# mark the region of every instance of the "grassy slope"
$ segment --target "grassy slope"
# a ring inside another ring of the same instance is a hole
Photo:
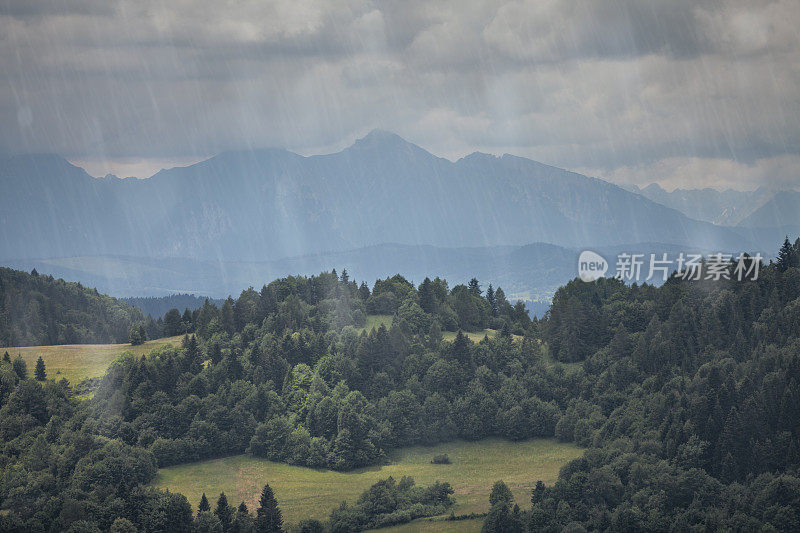
[[[482,530],[484,519],[480,518],[467,520],[451,521],[444,520],[440,517],[434,518],[419,519],[410,523],[372,531],[379,531],[382,533],[478,533]]]
[[[66,345],[19,347],[0,348],[0,354],[7,350],[13,359],[20,353],[26,362],[29,374],[33,373],[37,358],[41,355],[45,363],[48,378],[59,379],[63,377],[75,384],[87,378],[103,376],[111,361],[126,351],[130,351],[135,355],[140,356],[166,344],[179,345],[183,336],[172,337],[148,341],[142,345],[134,346],[127,344]]]
[[[391,327],[393,320],[393,315],[368,315],[366,325],[364,328],[359,329],[359,331],[364,330],[369,331],[380,326],[380,324],[384,324],[387,328]],[[483,329],[485,330],[474,332],[463,332],[474,342],[479,342],[487,335],[491,338],[497,334],[497,330],[491,329]],[[442,335],[443,339],[447,341],[453,341],[458,333],[443,330]],[[522,337],[518,335],[513,335],[514,339],[517,340],[521,339]]]
[[[254,510],[261,488],[268,482],[273,488],[287,522],[295,523],[304,518],[326,519],[332,509],[345,500],[353,502],[357,496],[377,480],[391,475],[398,479],[404,475],[411,475],[419,485],[427,485],[437,480],[450,482],[454,486],[457,503],[454,510],[456,514],[488,511],[488,493],[494,481],[501,479],[507,483],[523,508],[529,503],[529,491],[538,479],[553,484],[562,465],[582,454],[582,450],[573,445],[542,439],[514,443],[499,439],[486,439],[479,442],[453,442],[430,447],[412,447],[396,451],[388,465],[343,473],[292,466],[242,455],[161,469],[155,482],[156,486],[186,495],[193,506],[197,505],[204,491],[213,502],[223,490],[234,505],[243,500]],[[430,465],[431,458],[437,453],[448,453],[452,461],[451,465]],[[413,527],[428,527],[421,522]]]

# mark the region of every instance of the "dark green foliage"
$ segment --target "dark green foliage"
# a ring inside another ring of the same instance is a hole
[[[12,365],[13,371],[17,374],[18,378],[22,380],[27,379],[27,365],[23,358],[18,355],[13,361]]]
[[[235,512],[236,512],[234,508],[228,504],[227,498],[224,492],[222,492],[219,497],[213,514],[218,518],[224,530],[229,529],[234,517]]]
[[[0,346],[18,346],[63,344],[127,342],[130,325],[144,322],[144,318],[139,310],[123,302],[76,283],[43,275],[35,275],[0,267]]]
[[[271,487],[267,484],[263,489],[259,501],[259,506],[256,513],[255,526],[256,533],[277,533],[282,531],[283,523],[282,514],[278,506],[278,504]]]
[[[579,363],[583,371],[554,430],[557,437],[591,447],[582,458],[565,465],[553,487],[537,483],[531,498],[532,508],[522,516],[530,531],[794,530],[800,511],[800,481],[798,477],[800,429],[800,271],[792,261],[793,248],[787,241],[777,264],[762,268],[758,280],[686,281],[674,278],[660,287],[627,285],[613,279],[592,283],[572,282],[558,291],[550,313],[540,325],[553,358]],[[485,526],[486,531],[512,530],[513,509],[492,507]]]
[[[39,356],[36,363],[34,375],[37,381],[45,381],[47,377],[46,372],[46,367],[44,361],[41,356]]]
[[[420,517],[442,514],[454,504],[452,487],[447,483],[438,482],[428,487],[416,487],[413,478],[404,477],[398,482],[390,477],[376,483],[361,495],[354,505],[349,505],[345,502],[337,509],[332,512],[330,518],[330,529],[334,532],[353,532],[405,523]]]
[[[431,461],[431,464],[451,464],[451,461],[447,453],[443,454],[435,455]]]
[[[276,280],[258,291],[247,289],[218,308],[210,303],[180,318],[185,337],[181,348],[166,347],[140,358],[125,354],[113,363],[90,399],[78,401],[67,382],[29,380],[23,363],[0,364],[0,529],[107,529],[121,517],[141,531],[183,531],[187,530],[278,531],[283,527],[275,496],[267,486],[255,517],[224,504],[218,516],[204,510],[194,519],[186,498],[145,487],[161,466],[246,451],[288,463],[344,470],[379,463],[393,447],[496,436],[518,439],[554,436],[589,448],[584,457],[565,466],[553,486],[536,485],[529,510],[519,511],[502,486],[493,491],[487,529],[514,531],[526,524],[533,530],[727,530],[791,529],[800,511],[798,423],[800,416],[800,268],[765,267],[757,281],[689,282],[671,278],[663,287],[628,286],[613,280],[570,283],[558,292],[551,314],[536,324],[528,320],[523,307],[510,305],[501,289],[492,288],[494,304],[463,284],[449,290],[444,279],[429,280],[422,292],[400,276],[378,281],[366,301],[355,282],[333,273]],[[353,504],[334,511],[331,525],[342,531],[398,523],[449,504],[445,485],[424,489],[386,479]],[[362,332],[353,327],[377,298],[396,303],[392,325]],[[457,328],[498,326],[499,334],[476,343],[460,332],[452,343],[441,340],[441,328]]]
[[[133,324],[129,329],[128,338],[131,345],[135,346],[143,344],[147,339],[147,335],[143,324]]]
[[[198,513],[209,512],[210,510],[210,504],[207,498],[205,493],[203,493],[201,497],[201,499],[198,506]]]

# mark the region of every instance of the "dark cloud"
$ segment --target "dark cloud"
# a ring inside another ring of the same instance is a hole
[[[681,0],[534,0],[497,3],[454,1],[430,2],[286,0],[237,2],[235,7],[217,1],[169,2],[164,0],[0,1],[0,150],[7,152],[55,152],[85,160],[196,158],[223,150],[260,146],[285,146],[305,153],[337,149],[375,126],[397,131],[435,152],[455,158],[476,149],[513,152],[563,166],[596,169],[599,174],[657,168],[660,160],[712,160],[775,169],[758,161],[782,161],[783,174],[791,173],[791,156],[800,153],[800,46],[795,21],[800,19],[800,4],[794,0],[761,1],[723,0],[692,2]]]

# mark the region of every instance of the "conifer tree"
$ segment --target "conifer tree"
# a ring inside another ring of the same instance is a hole
[[[418,290],[420,305],[423,311],[430,314],[435,312],[436,306],[436,300],[431,281],[427,276],[419,287]]]
[[[233,519],[234,513],[232,507],[229,506],[227,498],[224,492],[222,492],[218,499],[214,513],[219,519],[222,524],[224,529],[228,528]]]
[[[203,493],[200,502],[198,506],[198,514],[203,512],[207,512],[210,511],[210,506],[209,502],[205,493]]]
[[[480,297],[482,291],[481,291],[478,280],[475,278],[473,278],[469,281],[468,286],[469,291],[473,296]]]
[[[36,363],[35,372],[35,379],[38,381],[46,381],[46,369],[45,364],[41,356],[39,356]]]
[[[777,264],[779,271],[783,272],[786,271],[789,267],[794,266],[794,249],[787,236],[786,236],[785,240],[779,251],[777,258]]]
[[[19,378],[20,379],[27,379],[27,366],[23,358],[19,354],[14,360],[12,364],[12,368]]]
[[[495,317],[498,315],[498,311],[497,302],[494,290],[492,284],[489,284],[486,294],[487,301],[490,305],[491,312],[491,316]]]
[[[257,533],[277,533],[282,531],[283,521],[281,512],[279,508],[272,489],[267,483],[262,490],[260,501],[260,505],[257,510],[256,529]]]
[[[7,363],[11,363],[11,361],[10,356],[8,351],[5,351],[4,355],[3,356],[3,361]]]
[[[362,282],[358,290],[359,296],[361,300],[366,301],[369,297],[370,296],[370,292],[369,288],[365,282]]]

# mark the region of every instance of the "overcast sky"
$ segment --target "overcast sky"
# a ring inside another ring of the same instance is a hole
[[[193,162],[226,149],[277,146],[308,154],[338,150],[375,127],[393,131],[438,155],[454,159],[477,150],[496,154],[511,153],[623,183],[660,183],[668,188],[708,186],[750,189],[760,185],[796,186],[800,185],[800,1],[544,0],[500,2],[438,1],[218,0],[0,0],[0,153],[55,152],[81,164],[91,173],[147,176],[160,168]]]

